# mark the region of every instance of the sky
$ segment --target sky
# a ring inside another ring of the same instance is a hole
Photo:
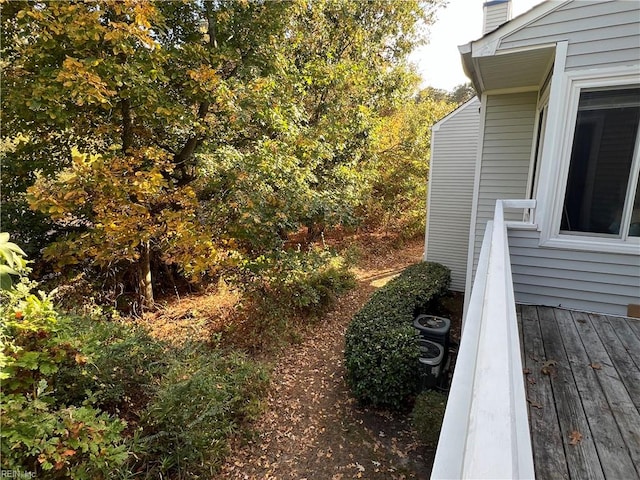
[[[414,51],[410,59],[416,66],[423,79],[423,87],[430,86],[450,91],[456,86],[467,82],[468,80],[463,71],[458,46],[482,37],[483,6],[486,0],[449,0],[447,6],[438,10],[436,23],[430,27],[429,44]],[[543,0],[512,0],[512,18],[527,11]]]

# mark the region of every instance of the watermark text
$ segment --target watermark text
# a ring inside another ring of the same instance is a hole
[[[36,473],[30,471],[10,470],[2,469],[0,472],[0,479],[31,479],[36,478]]]

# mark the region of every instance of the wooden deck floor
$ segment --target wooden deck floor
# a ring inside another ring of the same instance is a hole
[[[537,306],[518,306],[518,316],[521,323],[521,340],[523,344],[524,368],[536,477],[541,480],[558,479],[640,479],[640,320],[627,319]]]

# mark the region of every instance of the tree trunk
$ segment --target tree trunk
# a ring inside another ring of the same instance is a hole
[[[151,309],[154,305],[154,299],[151,270],[150,257],[150,249],[149,242],[144,242],[140,247],[139,272],[139,286],[138,284],[139,295],[143,309]]]
[[[307,243],[312,243],[316,241],[321,237],[325,230],[324,222],[318,222],[310,221],[306,223],[307,229],[307,234],[306,239]]]

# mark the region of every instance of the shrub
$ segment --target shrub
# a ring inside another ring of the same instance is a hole
[[[417,397],[411,416],[413,426],[417,433],[419,440],[427,446],[432,447],[437,446],[444,415],[447,399],[445,395],[432,390],[429,390],[422,393]]]
[[[29,472],[39,476],[45,472],[50,477],[66,477],[76,479],[96,479],[107,478],[125,462],[128,452],[121,434],[127,423],[108,415],[90,405],[63,405],[57,395],[65,388],[58,384],[56,377],[60,370],[84,362],[78,340],[74,337],[69,318],[59,315],[55,310],[49,297],[41,292],[38,296],[30,293],[33,283],[23,279],[18,284],[2,292],[0,300],[0,361],[2,386],[0,414],[2,418],[1,443],[2,469]]]
[[[129,454],[121,434],[126,424],[90,406],[74,407],[57,407],[50,402],[48,386],[45,380],[41,381],[36,395],[2,394],[2,469],[35,473],[39,477],[45,473],[48,478],[69,478],[81,480],[108,479],[124,463]]]
[[[99,309],[88,316],[72,316],[59,313],[53,306],[51,295],[30,293],[37,285],[23,277],[28,272],[20,249],[9,243],[7,235],[0,235],[0,266],[12,265],[0,271],[18,278],[18,282],[3,280],[0,290],[0,413],[2,420],[0,455],[2,469],[48,478],[97,479],[134,477],[141,478],[162,478],[165,473],[178,478],[210,477],[226,455],[229,438],[259,413],[262,399],[266,391],[267,377],[263,368],[241,355],[222,351],[199,350],[188,345],[179,351],[170,351],[140,328],[115,319],[107,322]],[[132,419],[129,425],[118,416]]]
[[[337,297],[355,285],[355,277],[349,269],[348,264],[342,257],[326,249],[319,250],[311,249],[307,251],[280,250],[244,263],[240,269],[234,283],[244,290],[244,297],[249,300],[241,305],[243,321],[231,324],[224,332],[224,341],[250,352],[277,351],[286,345],[300,340],[300,328],[308,325],[330,306]]]
[[[355,396],[362,402],[398,408],[419,389],[419,379],[416,373],[419,351],[416,332],[412,325],[412,321],[417,314],[427,312],[435,307],[438,300],[448,289],[450,278],[450,270],[440,264],[421,262],[407,268],[397,277],[373,294],[370,300],[354,317],[348,327],[346,335],[345,356],[348,383]]]
[[[73,317],[72,322],[75,337],[82,346],[81,361],[61,368],[56,375],[56,382],[66,387],[58,392],[57,397],[62,404],[77,404],[89,401],[93,406],[128,419],[136,418],[136,411],[143,407],[154,394],[159,379],[165,373],[168,363],[165,346],[159,341],[151,337],[145,329],[116,319],[107,320],[97,317]]]
[[[19,276],[27,272],[27,263],[24,257],[26,255],[19,246],[14,243],[9,241],[10,237],[8,233],[4,232],[0,232],[0,290],[9,290],[13,285],[12,275]]]
[[[293,251],[278,251],[269,256],[262,256],[245,266],[245,273],[252,277],[243,283],[250,286],[249,294],[266,303],[270,310],[280,310],[297,313],[309,313],[326,307],[340,294],[355,286],[355,280],[346,263],[341,257],[327,250],[311,250],[307,252]]]
[[[211,478],[228,452],[228,442],[231,435],[241,430],[245,423],[255,418],[261,409],[261,399],[266,391],[267,375],[263,368],[242,355],[233,353],[222,354],[218,351],[203,353],[195,351],[189,354],[189,358],[177,359],[166,375],[156,396],[143,414],[141,423],[143,430],[138,434],[142,463],[136,470],[146,469],[149,478],[168,474],[178,478]]]

